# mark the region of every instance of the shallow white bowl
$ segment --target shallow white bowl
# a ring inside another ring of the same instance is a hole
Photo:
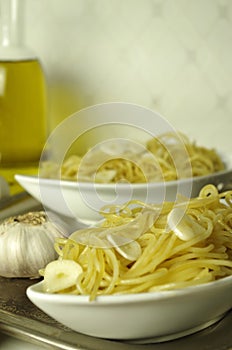
[[[79,222],[89,225],[97,222],[102,218],[98,211],[107,204],[123,204],[131,199],[134,199],[149,203],[161,203],[164,201],[176,201],[178,193],[189,198],[197,196],[201,188],[205,185],[210,183],[222,187],[232,183],[232,158],[223,156],[227,167],[227,170],[216,173],[206,176],[185,179],[177,181],[147,183],[139,184],[120,183],[114,184],[106,184],[82,183],[39,178],[35,176],[16,175],[15,177],[18,182],[26,191],[43,204],[44,207],[63,215],[74,218]]]
[[[140,151],[144,150],[144,146],[148,140],[166,133],[177,135],[174,127],[163,117],[156,112],[137,105],[120,102],[113,102],[92,106],[81,110],[71,116],[58,125],[49,136],[41,156],[41,160],[54,160],[61,165],[67,154],[84,154],[93,147],[100,146],[116,155],[120,156],[120,149],[129,146],[135,148],[142,147]],[[227,170],[212,175],[169,182],[141,184],[105,184],[83,183],[42,179],[35,177],[16,175],[16,180],[34,197],[42,203],[44,207],[88,225],[93,224],[100,220],[99,209],[108,204],[122,204],[132,199],[138,200],[149,203],[161,203],[165,201],[175,201],[179,193],[189,198],[197,196],[201,188],[208,183],[218,184],[232,182],[232,157],[221,154]],[[183,159],[188,159],[188,155],[184,144],[180,138],[178,142]],[[177,171],[179,164],[175,164]],[[115,154],[115,144],[117,149]]]
[[[80,296],[60,294],[48,294],[43,292],[43,281],[31,286],[27,290],[27,296],[34,304],[50,316],[61,323],[75,331],[92,336],[113,339],[141,339],[154,338],[153,341],[161,341],[173,339],[190,334],[205,328],[219,320],[232,306],[232,276],[220,280],[206,284],[173,291],[112,296],[100,296],[94,301],[89,301],[87,296]]]

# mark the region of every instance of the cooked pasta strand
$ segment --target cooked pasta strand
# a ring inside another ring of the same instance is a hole
[[[181,240],[172,230],[167,230],[167,214],[173,207],[175,203],[165,203],[158,217],[152,215],[157,212],[157,205],[148,205],[138,202],[135,208],[136,201],[130,202],[123,206],[123,210],[119,210],[118,206],[113,206],[105,214],[106,219],[101,227],[77,231],[81,233],[82,241],[78,242],[78,235],[73,234],[68,238],[59,238],[55,244],[55,248],[59,255],[59,259],[70,259],[81,265],[83,271],[77,279],[76,285],[65,291],[60,289],[59,293],[68,293],[89,295],[91,301],[99,295],[150,292],[182,288],[203,283],[207,283],[232,274],[232,201],[221,202],[221,198],[231,198],[232,191],[219,194],[216,188],[210,185],[202,189],[198,198],[191,199],[185,205],[187,215],[197,222],[201,230],[190,239],[186,241]],[[131,260],[121,254],[119,250],[112,246],[98,247],[94,243],[107,240],[107,232],[124,235],[129,238],[130,233],[135,234],[127,229],[134,226],[127,226],[133,223],[136,219],[136,227],[141,222],[141,234],[135,239],[141,249],[141,253],[135,260]],[[86,231],[88,244],[83,244],[83,238]],[[97,236],[91,241],[89,232]],[[151,222],[152,217],[156,219]]]
[[[119,181],[127,181],[131,183],[138,183],[168,181],[195,176],[201,176],[217,172],[224,169],[224,165],[219,155],[213,150],[198,146],[187,138],[187,136],[180,133],[167,133],[159,136],[148,141],[145,147],[130,149],[129,144],[123,153],[119,147],[118,153],[110,156],[108,152],[100,147],[91,149],[82,157],[75,155],[69,156],[59,168],[58,163],[51,161],[47,161],[42,163],[40,171],[40,176],[50,178],[60,178],[65,180],[89,182],[108,183],[115,183]]]

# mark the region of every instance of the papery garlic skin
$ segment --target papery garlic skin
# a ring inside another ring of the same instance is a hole
[[[54,242],[56,237],[63,237],[63,235],[52,223],[48,221],[44,212],[27,213],[27,214],[9,218],[4,221],[0,226],[0,276],[11,278],[12,277],[24,278],[29,277],[39,277],[39,270],[45,267],[48,263],[57,258],[57,254],[54,248]]]

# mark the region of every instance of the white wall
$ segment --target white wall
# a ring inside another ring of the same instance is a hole
[[[42,62],[46,72],[49,89],[49,116],[52,127],[64,118],[83,107],[98,103],[114,101],[123,101],[139,104],[159,112],[177,128],[202,144],[230,151],[232,147],[231,127],[232,123],[232,0],[26,0],[26,42],[36,51]]]

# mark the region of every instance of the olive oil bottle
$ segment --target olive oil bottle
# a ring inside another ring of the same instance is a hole
[[[5,176],[10,183],[14,184],[14,175],[16,172],[27,173],[31,171],[34,172],[39,162],[40,157],[46,138],[46,86],[44,73],[40,62],[34,53],[29,49],[23,45],[23,0],[0,0],[0,108],[0,175]]]

